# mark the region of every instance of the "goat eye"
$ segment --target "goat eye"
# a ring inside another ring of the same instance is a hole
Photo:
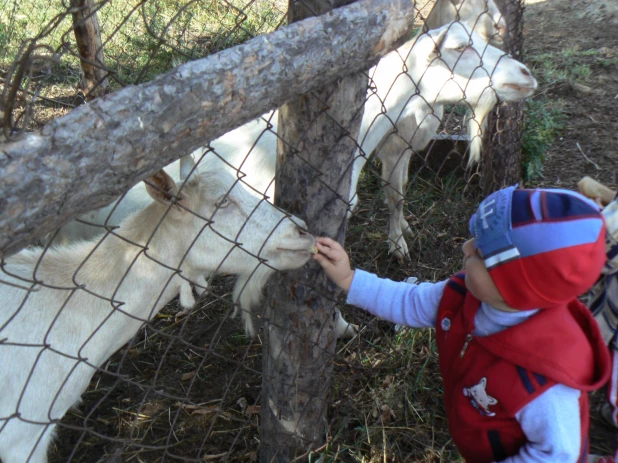
[[[462,44],[455,48],[456,51],[460,52],[464,52],[467,48],[469,46]]]
[[[216,203],[216,207],[219,208],[224,208],[228,207],[231,203],[231,200],[227,197],[223,197]]]

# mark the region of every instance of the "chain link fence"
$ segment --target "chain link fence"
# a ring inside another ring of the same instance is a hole
[[[486,118],[499,99],[517,102],[530,93],[530,71],[505,56],[502,48],[521,59],[523,1],[443,0],[415,4],[415,41],[409,41],[352,80],[309,94],[213,140],[205,140],[200,148],[139,184],[108,207],[85,214],[13,256],[2,258],[0,326],[0,385],[0,459],[5,463],[20,461],[49,462],[278,461],[454,461],[458,454],[450,439],[440,393],[442,389],[432,331],[398,327],[345,304],[345,296],[328,283],[310,257],[314,235],[325,234],[344,242],[354,266],[397,280],[441,281],[460,269],[468,219],[482,193],[513,179],[513,160],[518,150],[520,111],[509,111],[502,102],[486,128]],[[280,1],[183,1],[155,0],[136,2],[74,0],[57,4],[36,2],[5,2],[0,9],[0,61],[4,148],[82,105],[102,99],[124,87],[146,83],[179,66],[283,28],[287,24],[288,4]],[[491,157],[480,170],[467,164],[483,138]],[[292,20],[327,10],[329,6],[314,2]],[[290,454],[286,432],[301,443]],[[279,361],[287,354],[293,368],[284,371]],[[315,435],[304,434],[309,419]],[[287,406],[277,401],[287,395]]]

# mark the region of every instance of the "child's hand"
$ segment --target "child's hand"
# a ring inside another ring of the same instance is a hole
[[[351,269],[348,255],[339,243],[327,237],[318,237],[316,240],[316,246],[319,253],[312,256],[323,268],[330,279],[341,288],[348,293],[354,276],[354,271]]]

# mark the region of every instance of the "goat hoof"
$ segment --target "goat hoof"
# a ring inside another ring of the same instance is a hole
[[[183,309],[190,309],[194,307],[196,302],[194,297],[192,295],[189,297],[185,295],[184,297],[183,297],[182,293],[180,299],[180,304]]]
[[[390,242],[389,247],[389,253],[394,257],[401,262],[409,261],[409,253],[406,242],[402,240],[398,243],[394,242]]]

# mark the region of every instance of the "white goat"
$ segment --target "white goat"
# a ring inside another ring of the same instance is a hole
[[[79,399],[97,368],[112,354],[133,337],[135,333],[181,290],[185,278],[198,280],[202,275],[220,271],[252,277],[252,281],[263,281],[275,270],[298,268],[308,260],[315,241],[313,236],[303,231],[304,223],[299,219],[289,216],[251,194],[233,180],[225,170],[210,169],[192,176],[180,189],[166,173],[160,172],[150,179],[156,185],[147,187],[148,193],[157,201],[126,218],[115,231],[104,238],[51,248],[45,251],[41,248],[25,250],[5,260],[0,285],[0,456],[3,463],[44,462],[55,424]],[[244,317],[245,325],[251,325],[251,316]]]
[[[370,72],[374,91],[369,90],[359,133],[359,147],[355,156],[350,196],[351,209],[355,209],[358,198],[356,192],[359,177],[368,156],[378,148],[377,156],[383,164],[382,177],[386,184],[385,192],[390,213],[389,232],[389,251],[399,259],[408,255],[408,249],[403,235],[412,233],[403,215],[403,195],[408,179],[408,167],[411,151],[424,149],[438,129],[445,104],[463,103],[474,109],[474,117],[469,120],[469,130],[472,141],[470,148],[470,162],[478,162],[480,158],[483,125],[487,115],[499,101],[515,101],[530,96],[538,85],[526,66],[508,57],[500,50],[490,45],[465,24],[455,22],[421,35],[383,58]],[[214,150],[242,172],[242,180],[254,187],[256,191],[269,197],[273,197],[276,141],[277,113],[275,112],[230,132],[211,143]],[[505,23],[492,0],[466,0],[469,9],[458,13],[471,15],[484,5],[492,10],[499,24]],[[487,32],[494,19],[479,28]],[[450,0],[441,0],[449,5],[453,5]],[[272,128],[267,130],[267,119]],[[256,164],[266,168],[257,169]]]
[[[258,157],[253,152],[251,156],[233,150],[233,142],[249,142],[241,139],[243,132],[239,130],[238,136],[231,132],[214,143],[215,153],[211,153],[205,149],[200,149],[165,168],[166,172],[174,179],[183,181],[198,160],[201,170],[222,170],[228,172],[222,179],[231,190],[235,183],[242,185],[257,199],[265,199],[267,194],[273,194],[274,184],[275,156]],[[116,202],[81,216],[79,221],[73,220],[59,230],[54,238],[53,243],[67,244],[78,240],[93,239],[102,235],[106,226],[111,229],[129,215],[144,208],[149,202],[149,196],[144,183],[140,182]],[[234,272],[237,276],[232,296],[235,306],[233,316],[236,316],[238,306],[244,314],[251,314],[253,308],[260,303],[263,290],[270,275],[263,272],[252,273],[253,264],[249,259],[248,266],[244,272]],[[342,316],[339,310],[335,308],[335,329],[337,337],[343,339],[352,338],[356,333],[356,326],[347,322]],[[186,280],[181,282],[180,295],[180,305],[184,308],[191,308],[195,304],[190,283]],[[206,287],[205,277],[195,277],[196,291],[201,295]],[[256,333],[256,328],[243,317],[246,334],[253,337]],[[254,127],[261,126],[263,122],[253,121],[245,126]],[[272,137],[274,143],[277,136],[267,131],[263,136]],[[224,159],[217,155],[220,151],[229,154]],[[229,273],[222,267],[219,271],[210,273]],[[239,172],[249,171],[247,177]]]
[[[500,50],[488,44],[465,24],[455,22],[421,35],[380,60],[371,77],[377,90],[368,96],[359,134],[359,148],[356,154],[351,189],[354,195],[351,200],[353,207],[357,200],[355,193],[360,172],[370,154],[389,136],[376,154],[382,162],[382,177],[387,186],[385,192],[390,213],[389,244],[391,253],[400,258],[408,255],[408,249],[402,232],[411,230],[403,215],[403,194],[408,178],[408,165],[412,151],[425,149],[442,120],[444,104],[466,103],[475,109],[475,115],[486,114],[500,101],[515,101],[531,95],[538,85],[526,66],[507,56]],[[473,145],[470,153],[471,161],[477,161],[480,156],[480,145],[476,152]]]

